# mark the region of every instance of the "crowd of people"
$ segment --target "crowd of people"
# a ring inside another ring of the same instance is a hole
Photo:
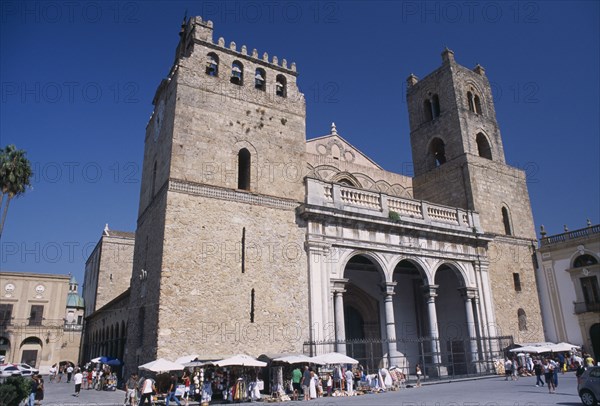
[[[558,379],[559,373],[563,374],[569,371],[575,371],[578,381],[586,367],[591,367],[595,365],[594,360],[589,354],[565,353],[560,352],[555,354],[544,356],[533,356],[527,354],[505,358],[504,362],[505,380],[518,380],[519,376],[536,376],[536,387],[542,387],[547,386],[549,393],[555,393],[557,387],[559,382]]]

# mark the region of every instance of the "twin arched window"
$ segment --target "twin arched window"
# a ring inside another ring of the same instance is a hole
[[[472,91],[468,91],[467,94],[468,107],[470,111],[480,115],[482,114],[482,107],[480,98],[476,93],[475,95]]]
[[[440,106],[439,98],[437,94],[433,94],[430,99],[424,100],[424,112],[425,122],[431,121],[439,116],[441,111]]]

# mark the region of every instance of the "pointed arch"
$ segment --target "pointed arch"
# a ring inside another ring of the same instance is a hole
[[[205,73],[210,76],[218,76],[219,66],[219,58],[217,54],[213,52],[211,52],[207,54],[207,62],[206,69]]]
[[[266,82],[267,78],[265,70],[261,68],[257,68],[255,72],[255,89],[262,90],[260,91],[265,91],[266,89]]]
[[[287,80],[285,76],[279,73],[276,77],[276,95],[282,97],[287,97]]]
[[[527,318],[525,310],[523,308],[519,308],[517,312],[518,321],[518,325],[519,331],[526,331],[528,330],[527,325]]]
[[[244,67],[242,63],[237,60],[232,63],[230,82],[236,85],[242,86],[244,81]]]
[[[487,159],[492,160],[492,153],[491,146],[488,139],[487,138],[482,132],[478,132],[476,136],[476,142],[479,156]]]

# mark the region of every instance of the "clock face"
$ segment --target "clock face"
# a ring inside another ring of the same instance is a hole
[[[164,102],[165,101],[161,100],[158,105],[156,111],[156,116],[154,128],[154,141],[157,141],[158,138],[163,124],[164,112]]]

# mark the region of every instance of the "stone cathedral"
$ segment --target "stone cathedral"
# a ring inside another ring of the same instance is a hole
[[[127,371],[161,356],[172,360],[188,353],[222,358],[240,352],[249,354],[345,352],[368,365],[429,363],[443,372],[451,357],[464,359],[464,369],[476,368],[502,349],[496,337],[511,336],[517,343],[544,339],[534,273],[535,232],[524,171],[507,165],[489,82],[482,66],[469,69],[456,63],[452,50],[443,50],[441,66],[420,80],[413,74],[406,79],[414,178],[386,171],[342,138],[333,124],[328,135],[307,140],[305,100],[297,84],[296,64],[213,38],[213,23],[196,16],[183,23],[172,69],[158,87],[153,102],[154,110],[146,129],[142,178],[132,272],[124,359]]]

